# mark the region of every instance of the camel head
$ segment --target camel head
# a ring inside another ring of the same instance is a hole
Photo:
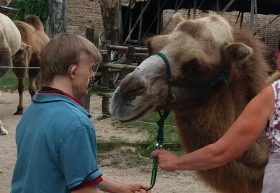
[[[228,22],[220,16],[216,15],[210,15],[206,17],[193,20],[185,20],[179,15],[175,14],[173,22],[177,24],[170,34],[154,36],[148,42],[148,47],[153,53],[160,52],[163,58],[156,54],[152,55],[146,59],[132,72],[123,79],[113,96],[110,108],[111,113],[121,121],[128,121],[137,119],[153,111],[160,110],[165,108],[172,109],[180,108],[181,104],[195,104],[202,102],[206,95],[217,95],[219,90],[226,87],[231,78],[231,67],[240,63],[248,59],[252,53],[252,49],[243,43],[234,41],[232,29]],[[170,65],[171,77],[168,77],[166,71],[167,65]],[[170,87],[171,93],[167,92]]]
[[[32,55],[32,50],[31,46],[22,42],[20,47],[18,51],[16,53],[12,58],[13,60],[13,65],[18,64],[20,63],[25,65],[21,65],[19,66],[27,67]],[[15,65],[17,66],[19,65]]]
[[[31,46],[26,44],[22,42],[20,47],[19,49],[16,53],[12,58],[13,62],[13,66],[18,67],[26,67],[24,68],[28,67],[32,54],[32,50]]]

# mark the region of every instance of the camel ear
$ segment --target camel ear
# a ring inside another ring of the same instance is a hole
[[[173,15],[172,20],[172,22],[175,26],[184,21],[186,21],[181,14],[182,13],[177,12]]]
[[[237,42],[235,43],[231,43],[225,46],[223,50],[226,58],[231,60],[231,61],[240,63],[249,58],[253,53],[253,49],[250,47],[242,43]]]
[[[167,44],[168,40],[168,36],[166,35],[158,35],[151,38],[147,38],[145,41],[145,45],[146,44],[148,48],[149,54],[151,54],[156,51],[160,50]]]
[[[151,41],[153,37],[145,37],[143,40],[144,45],[146,45],[147,46],[149,55],[151,55],[153,53],[153,49],[151,43]]]

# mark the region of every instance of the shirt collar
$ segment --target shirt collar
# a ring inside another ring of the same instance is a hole
[[[66,95],[60,93],[52,92],[41,92],[42,90],[38,92],[33,96],[32,101],[35,103],[48,103],[58,101],[63,101],[68,103],[76,107],[77,108],[87,116],[90,118],[91,116],[88,111],[87,111],[76,101],[72,99],[73,98]]]
[[[55,88],[49,87],[42,87],[42,89],[37,93],[52,93],[61,94],[66,96],[70,98],[79,104],[82,105],[80,100],[79,99],[74,97],[67,93],[61,90]]]

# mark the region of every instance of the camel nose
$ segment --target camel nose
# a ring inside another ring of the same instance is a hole
[[[135,97],[142,94],[145,90],[146,88],[145,81],[142,79],[138,77],[133,76],[132,74],[129,74],[121,81],[120,86],[120,93],[121,93],[123,97]]]

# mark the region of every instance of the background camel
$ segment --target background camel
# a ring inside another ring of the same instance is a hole
[[[4,76],[8,70],[12,65],[12,56],[19,50],[21,43],[21,37],[19,31],[10,18],[0,13],[0,77]],[[4,128],[2,123],[0,120],[0,134],[4,135],[8,133]]]
[[[20,32],[23,44],[22,43],[21,49],[17,52],[13,58],[13,62],[15,67],[22,67],[13,69],[14,72],[18,79],[18,84],[19,102],[17,110],[14,114],[22,114],[23,110],[23,95],[24,87],[23,80],[25,76],[26,72],[26,68],[23,68],[29,66],[28,70],[29,80],[29,93],[33,96],[38,88],[38,83],[36,87],[36,78],[38,77],[40,64],[40,54],[43,49],[50,39],[44,31],[44,28],[38,16],[33,15],[29,15],[25,17],[25,22],[21,21],[16,21],[14,22]]]
[[[214,15],[194,20],[184,20],[180,15],[176,15],[174,21],[177,25],[170,34],[156,36],[150,39],[148,43],[151,51],[159,51],[165,55],[170,64],[172,79],[167,81],[165,61],[157,55],[153,55],[145,60],[131,73],[124,78],[114,93],[110,109],[112,114],[122,121],[129,121],[137,119],[151,112],[163,109],[167,106],[173,113],[183,148],[190,152],[212,143],[222,136],[234,121],[246,105],[265,85],[269,69],[263,58],[262,44],[245,33],[235,29],[221,16]],[[198,172],[199,176],[208,184],[220,192],[227,193],[257,193],[261,191],[264,168],[267,162],[267,145],[264,137],[260,137],[244,154],[234,161],[222,167]],[[168,95],[168,84],[171,84],[171,95]]]

